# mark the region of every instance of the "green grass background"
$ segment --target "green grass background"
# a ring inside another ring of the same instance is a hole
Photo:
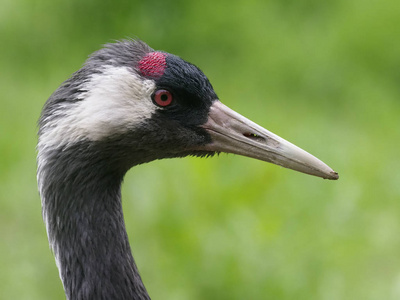
[[[230,155],[209,159],[190,158],[160,161],[137,167],[127,174],[123,188],[125,218],[134,255],[152,299],[352,299],[400,299],[400,7],[397,0],[307,0],[185,1],[1,0],[0,25],[0,299],[65,299],[54,260],[48,246],[36,184],[36,123],[44,102],[60,83],[81,66],[87,56],[102,44],[126,37],[139,37],[155,48],[174,53],[199,66],[211,80],[222,102],[258,123],[312,153],[338,171],[341,177],[338,182],[326,181],[251,159]]]

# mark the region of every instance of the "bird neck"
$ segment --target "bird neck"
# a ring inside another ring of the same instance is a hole
[[[46,165],[40,167],[38,173],[40,177],[42,199],[43,213],[47,228],[50,243],[54,252],[67,299],[150,299],[144,286],[132,256],[123,218],[120,187],[123,175],[108,168],[108,164],[103,160],[92,161],[86,157],[64,157],[68,154],[62,151],[46,156]]]

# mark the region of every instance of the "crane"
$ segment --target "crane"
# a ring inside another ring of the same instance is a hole
[[[150,299],[132,255],[124,222],[121,200],[121,183],[126,172],[134,166],[159,159],[192,156],[204,157],[223,152],[241,155],[269,162],[298,171],[327,179],[338,179],[338,174],[320,160],[237,113],[220,102],[210,82],[200,69],[177,56],[161,51],[156,51],[140,40],[122,40],[105,46],[91,55],[82,67],[63,83],[50,97],[45,104],[39,122],[39,138],[37,148],[37,180],[42,203],[42,212],[50,246],[54,254],[67,299]]]

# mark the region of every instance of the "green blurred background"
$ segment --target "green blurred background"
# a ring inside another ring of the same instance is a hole
[[[157,299],[400,299],[400,7],[398,1],[358,0],[185,1],[1,0],[0,19],[0,85],[1,89],[0,136],[0,299],[65,299],[54,260],[48,246],[36,184],[36,123],[44,102],[60,83],[81,66],[87,56],[102,44],[126,37],[138,37],[154,48],[174,53],[195,64],[205,71],[223,102],[263,126],[314,154],[338,171],[341,177],[338,182],[326,181],[251,159],[230,155],[209,159],[190,158],[160,161],[137,167],[127,174],[123,188],[125,218],[134,255],[150,295]]]

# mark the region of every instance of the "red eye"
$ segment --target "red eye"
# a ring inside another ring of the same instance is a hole
[[[153,100],[158,106],[165,107],[171,104],[173,99],[173,95],[168,90],[160,89],[155,92],[153,96]]]

